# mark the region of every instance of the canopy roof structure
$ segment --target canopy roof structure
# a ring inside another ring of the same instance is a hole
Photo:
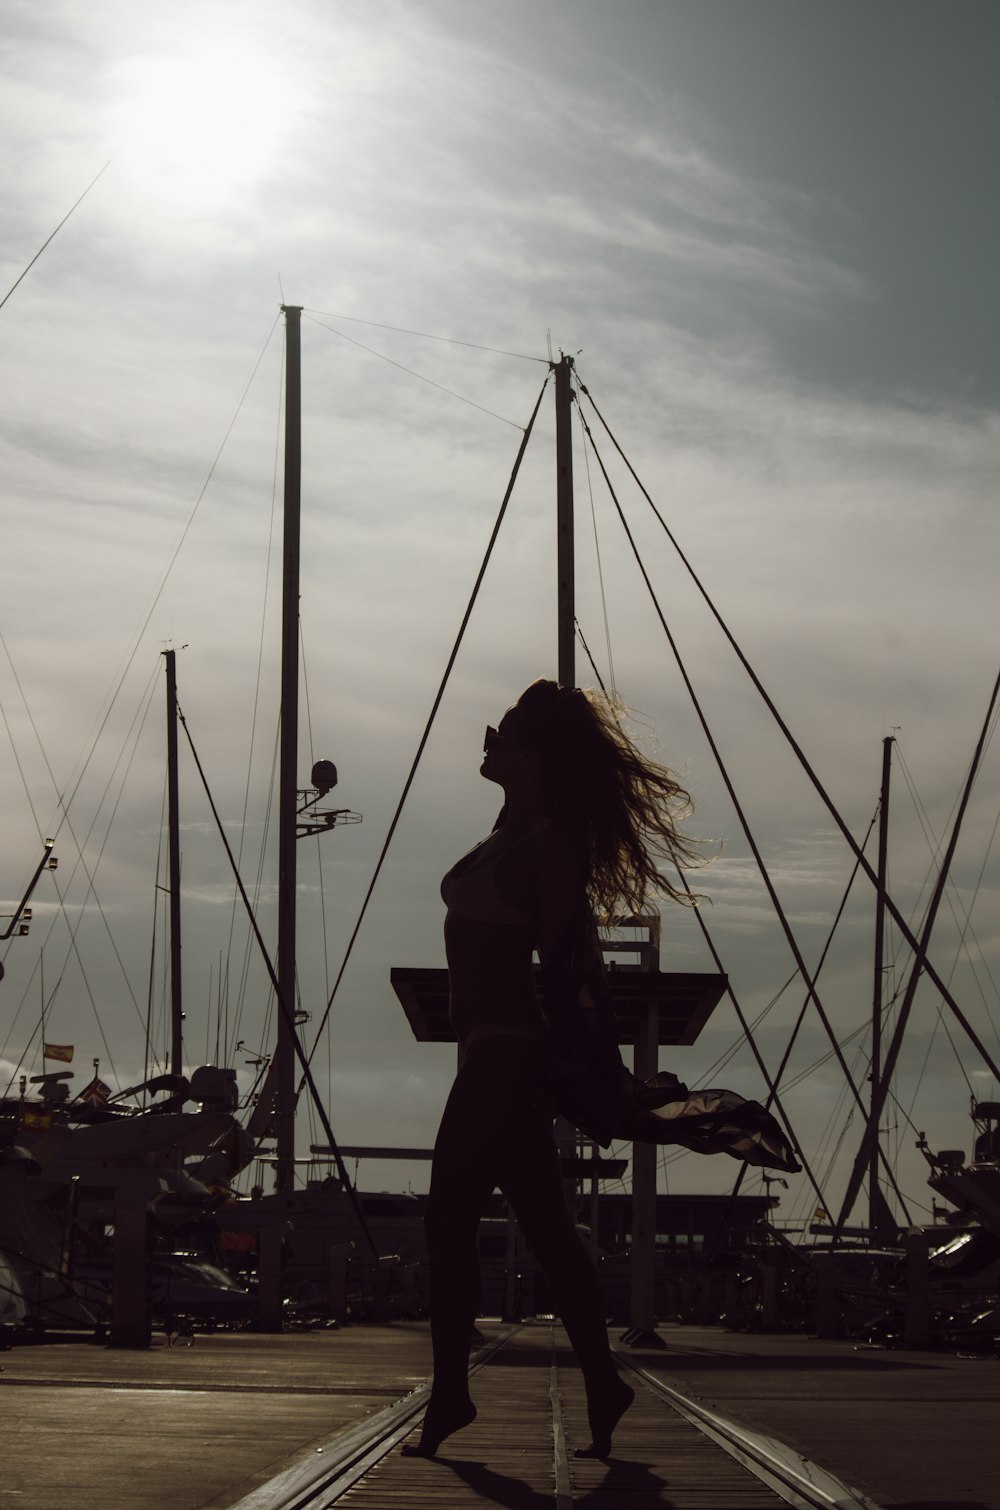
[[[712,972],[665,972],[611,967],[607,978],[622,1045],[634,1045],[639,1041],[651,1010],[657,1013],[657,1042],[662,1045],[693,1045],[727,987],[728,976]],[[418,1042],[456,1043],[456,1037],[449,1018],[448,973],[444,968],[392,967],[389,977],[415,1037]],[[540,971],[536,966],[536,990],[544,1006]]]

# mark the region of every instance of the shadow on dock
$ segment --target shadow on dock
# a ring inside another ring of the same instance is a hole
[[[666,1487],[667,1481],[657,1475],[649,1465],[634,1460],[625,1461],[608,1459],[607,1471],[600,1484],[591,1489],[574,1491],[573,1506],[608,1506],[620,1502],[637,1500],[639,1495],[649,1496],[643,1502],[670,1510],[674,1502],[657,1494]],[[551,1492],[539,1492],[520,1478],[500,1473],[481,1463],[447,1458],[443,1454],[436,1461],[448,1468],[482,1499],[508,1510],[552,1510],[553,1500]],[[965,1510],[988,1510],[988,1507],[970,1506]],[[923,1510],[936,1510],[929,1506]]]
[[[627,1354],[637,1360],[656,1365],[659,1371],[682,1372],[686,1375],[698,1372],[732,1374],[763,1370],[794,1373],[843,1373],[858,1368],[876,1372],[894,1372],[935,1371],[945,1366],[932,1361],[915,1361],[912,1356],[898,1357],[874,1355],[869,1351],[857,1356],[804,1353],[793,1355],[769,1355],[764,1352],[744,1355],[728,1352],[715,1353],[681,1350],[669,1344],[666,1351],[644,1352],[641,1348]]]
[[[935,1499],[906,1502],[892,1502],[890,1510],[994,1510],[993,1506],[981,1501],[946,1499]]]

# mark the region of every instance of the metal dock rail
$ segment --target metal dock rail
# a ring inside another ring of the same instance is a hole
[[[589,1439],[582,1382],[561,1329],[539,1320],[516,1328],[483,1322],[483,1345],[471,1361],[478,1421],[446,1442],[436,1461],[402,1458],[398,1447],[418,1433],[427,1399],[431,1352],[426,1322],[407,1322],[271,1336],[223,1332],[139,1350],[110,1349],[68,1339],[0,1352],[0,1410],[4,1422],[0,1505],[29,1504],[36,1510],[286,1510],[318,1510],[335,1505],[377,1510],[478,1506],[562,1510],[574,1505],[615,1510],[755,1510],[785,1505],[872,1509],[872,1503],[950,1510],[1000,1510],[1000,1442],[995,1427],[1000,1391],[998,1360],[875,1351],[798,1335],[736,1335],[708,1327],[664,1326],[667,1350],[618,1353],[638,1397],[617,1431],[610,1462],[574,1460],[573,1449]]]
[[[740,1427],[664,1385],[648,1370],[621,1358],[637,1387],[636,1400],[620,1429],[621,1448],[609,1462],[574,1459],[573,1450],[589,1442],[582,1380],[559,1328],[533,1326],[505,1332],[473,1358],[470,1370],[480,1414],[475,1426],[455,1435],[435,1460],[404,1458],[398,1448],[420,1426],[429,1391],[426,1384],[315,1455],[238,1501],[231,1510],[321,1510],[333,1505],[370,1510],[461,1510],[492,1505],[528,1510],[568,1510],[576,1504],[622,1510],[666,1505],[683,1510],[779,1510],[786,1504],[818,1510],[877,1510],[873,1503],[781,1444]]]

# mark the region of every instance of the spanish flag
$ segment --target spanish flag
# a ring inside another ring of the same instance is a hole
[[[73,1058],[74,1046],[44,1043],[43,1048],[43,1058],[66,1062],[71,1062]]]
[[[24,1128],[43,1130],[52,1128],[52,1118],[47,1114],[26,1108],[23,1114],[23,1124]]]

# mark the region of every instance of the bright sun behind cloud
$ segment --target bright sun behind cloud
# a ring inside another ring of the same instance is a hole
[[[183,53],[135,56],[116,63],[110,73],[111,97],[109,104],[110,152],[117,166],[140,184],[144,191],[184,209],[196,211],[234,199],[272,171],[299,107],[289,81],[263,49],[228,40]]]

